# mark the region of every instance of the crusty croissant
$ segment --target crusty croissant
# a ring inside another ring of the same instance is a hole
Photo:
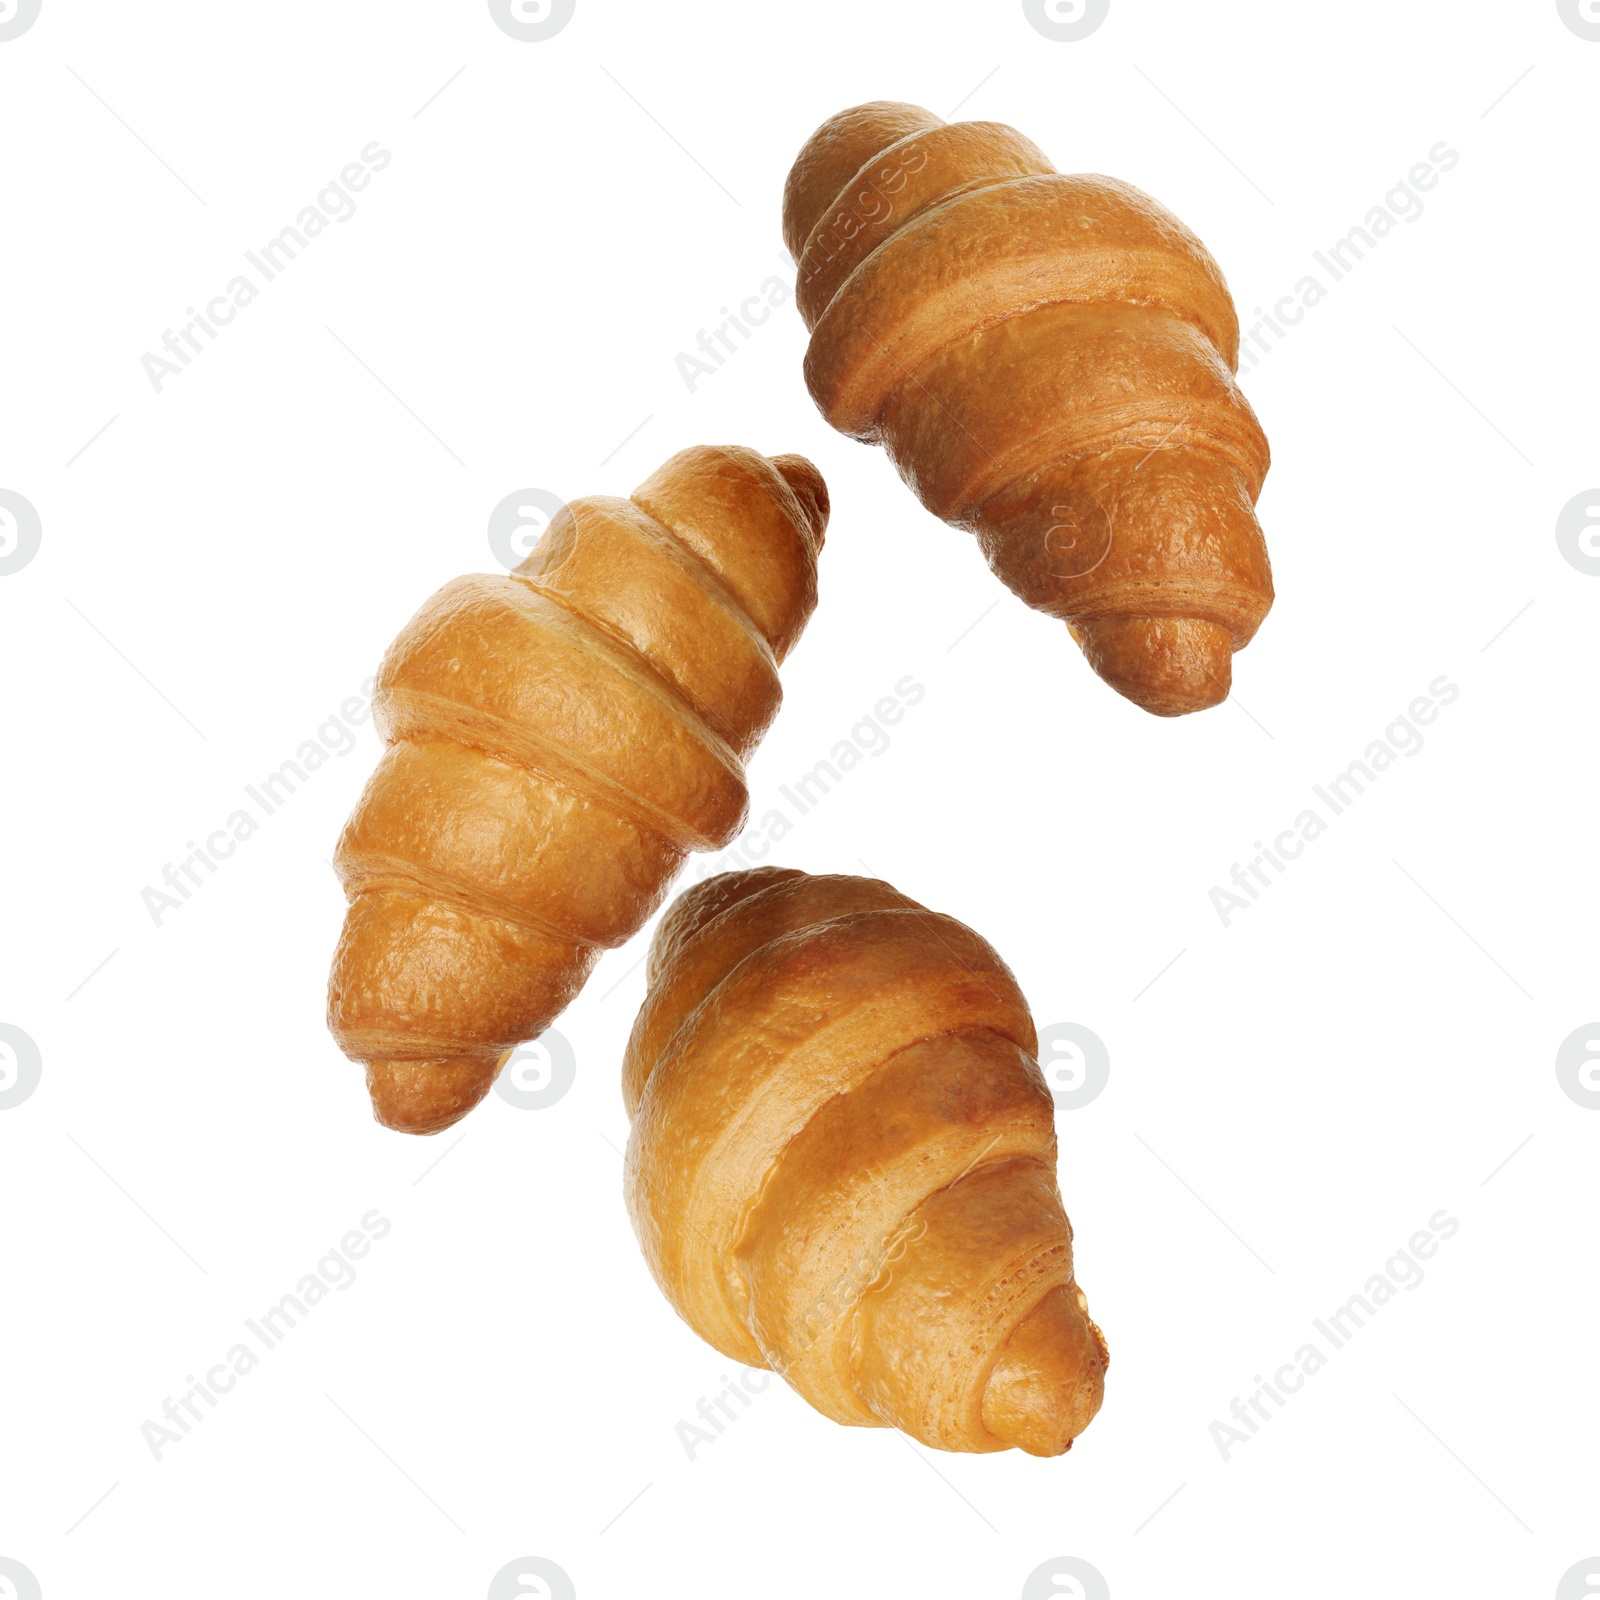
[[[674,456],[627,499],[594,496],[567,504],[512,576],[461,576],[430,599],[390,647],[376,680],[375,718],[388,747],[342,835],[334,861],[350,902],[329,983],[329,1025],[345,1054],[364,1063],[377,1120],[405,1132],[437,1133],[483,1098],[514,1045],[540,1033],[579,991],[603,948],[625,942],[656,909],[687,850],[722,847],[740,828],[747,804],[743,764],[781,700],[777,670],[816,605],[816,566],[828,515],[827,490],[817,469],[798,455],[767,458],[749,449],[697,447]]]
[[[1030,606],[1065,620],[1091,665],[1111,686],[1150,712],[1172,716],[1218,704],[1231,690],[1232,653],[1250,640],[1273,600],[1269,560],[1253,507],[1270,461],[1264,434],[1236,384],[1239,325],[1222,273],[1199,240],[1149,196],[1113,178],[1061,175],[1029,140],[1003,123],[949,123],[915,106],[880,101],[839,113],[811,135],[790,172],[784,194],[783,235],[800,268],[796,302],[812,334],[805,365],[808,388],[832,426],[885,447],[902,476],[935,515],[975,533],[992,568]]]
[[[733,1360],[774,1369],[820,1412],[844,1424],[898,1427],[931,1447],[982,1452],[1015,1446],[1039,1456],[1063,1453],[1100,1406],[1107,1349],[1073,1277],[1072,1233],[1056,1187],[1053,1106],[1036,1062],[1035,1026],[1012,975],[990,945],[956,920],[931,913],[880,881],[765,868],[716,876],[684,893],[661,921],[649,952],[649,990],[624,1058],[624,1098],[632,1123],[625,1178],[629,1209],[649,1265],[669,1301],[700,1335]]]

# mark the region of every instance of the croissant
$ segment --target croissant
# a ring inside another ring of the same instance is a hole
[[[625,942],[658,907],[687,850],[721,848],[739,831],[748,804],[743,762],[772,719],[781,698],[777,669],[815,609],[817,560],[828,516],[827,487],[810,461],[738,448],[695,447],[674,456],[628,498],[592,497],[569,502],[511,576],[463,575],[430,598],[390,647],[375,682],[375,720],[388,747],[339,840],[334,864],[350,903],[329,982],[329,1025],[344,1054],[364,1064],[376,1119],[393,1129],[430,1134],[454,1123],[483,1098],[514,1045],[540,1033],[579,991],[603,949]]]
[[[625,1180],[628,1206],[647,1261],[661,1289],[691,1327],[730,1359],[778,1371],[815,1409],[843,1424],[895,1427],[941,1450],[1063,1453],[1100,1406],[1107,1349],[1073,1277],[1072,1234],[1056,1185],[1053,1104],[1036,1062],[1036,1030],[1010,970],[978,934],[874,880],[761,868],[711,877],[682,895],[659,924],[648,958],[649,991],[626,1050],[622,1087],[631,1125]]]
[[[1173,716],[1217,704],[1230,693],[1233,652],[1248,643],[1272,603],[1270,564],[1254,508],[1270,459],[1263,431],[1234,381],[1240,334],[1223,274],[1199,240],[1154,200],[1115,178],[1059,175],[1033,143],[1003,123],[947,123],[919,107],[880,101],[839,113],[811,135],[788,176],[783,203],[784,239],[799,265],[796,301],[811,334],[804,370],[809,391],[829,422],[844,433],[885,447],[901,475],[933,514],[976,535],[992,570],[1030,606],[1063,620],[1099,676],[1148,712]]]

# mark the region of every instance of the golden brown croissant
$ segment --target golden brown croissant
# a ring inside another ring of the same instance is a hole
[[[1234,380],[1240,330],[1222,272],[1197,238],[1149,196],[1113,178],[1059,175],[1033,143],[1002,123],[947,123],[919,107],[881,101],[839,113],[811,135],[789,174],[784,195],[783,236],[800,266],[796,301],[812,334],[804,369],[811,394],[833,427],[885,447],[902,476],[933,514],[975,533],[994,572],[1032,607],[1066,620],[1094,670],[1147,711],[1171,716],[1218,704],[1230,693],[1232,653],[1250,640],[1273,600],[1269,560],[1253,507],[1269,464],[1267,441]]]
[[[1035,1027],[1012,975],[990,945],[956,920],[929,912],[881,881],[762,868],[716,876],[682,894],[659,925],[649,954],[649,990],[624,1058],[624,1096],[632,1124],[625,1177],[629,1209],[651,1270],[674,1307],[699,1334],[731,1359],[776,1370],[817,1409],[841,1423],[897,1427],[929,1445],[949,1450],[1063,1453],[1100,1406],[1107,1350],[1073,1278],[1072,1233],[1056,1185],[1053,1104],[1037,1065]]]
[[[405,1132],[436,1133],[483,1098],[513,1046],[540,1033],[578,992],[603,949],[626,941],[659,905],[687,850],[723,847],[740,828],[748,801],[742,762],[771,721],[781,698],[777,669],[815,608],[817,559],[828,516],[827,490],[817,469],[798,455],[769,459],[749,449],[697,447],[674,456],[631,496],[577,499],[560,511],[513,576],[464,575],[429,599],[388,650],[377,679],[374,714],[388,748],[340,838],[335,865],[351,901],[329,981],[329,1024],[343,1052],[364,1064],[377,1120]]]

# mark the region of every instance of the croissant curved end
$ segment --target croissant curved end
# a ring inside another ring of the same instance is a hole
[[[818,217],[832,203],[849,179],[887,145],[926,128],[940,125],[941,119],[923,108],[903,102],[876,101],[843,110],[825,121],[808,138],[789,174],[783,198],[782,227],[787,249],[799,261]]]
[[[1052,1456],[1064,1453],[1100,1410],[1109,1358],[1104,1336],[1088,1316],[1086,1299],[1074,1283],[1055,1287],[1013,1331],[991,1373],[981,1406],[984,1425],[997,1438],[1034,1456]]]
[[[826,484],[819,469],[805,457],[795,454],[783,454],[770,459],[798,499],[809,520],[819,545],[830,517],[830,502]]]
[[[1068,628],[1094,672],[1120,693],[1153,715],[1174,717],[1209,708],[1225,701],[1231,690],[1233,642],[1229,629],[1201,618],[1131,616],[1079,620]]]
[[[391,1130],[422,1135],[435,1134],[453,1125],[484,1099],[512,1052],[508,1050],[493,1059],[471,1056],[439,1060],[375,1059],[366,1062],[366,1079],[376,1122]]]

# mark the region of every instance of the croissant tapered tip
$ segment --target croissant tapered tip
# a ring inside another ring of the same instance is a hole
[[[982,1403],[983,1426],[1006,1444],[1040,1457],[1064,1454],[1097,1413],[1102,1402],[1108,1353],[1102,1333],[1088,1317],[1086,1299],[1074,1283],[1053,1288],[1010,1334],[991,1373]]]
[[[1174,717],[1205,709],[1226,701],[1231,689],[1233,638],[1228,628],[1202,618],[1132,616],[1085,619],[1071,625],[1071,632],[1095,672],[1120,693],[1153,715]]]
[[[785,454],[771,458],[774,465],[799,500],[808,517],[817,545],[821,544],[830,516],[830,501],[826,484],[819,469],[805,457],[795,454]]]
[[[902,102],[876,101],[846,109],[829,118],[810,135],[790,171],[784,191],[782,226],[786,246],[797,261],[803,254],[809,237],[819,218],[859,170],[878,153],[908,135],[940,124],[942,119],[921,107]]]
[[[511,1052],[494,1057],[470,1056],[439,1060],[376,1059],[366,1062],[367,1082],[376,1121],[392,1130],[422,1135],[437,1133],[453,1125],[483,1100]]]

